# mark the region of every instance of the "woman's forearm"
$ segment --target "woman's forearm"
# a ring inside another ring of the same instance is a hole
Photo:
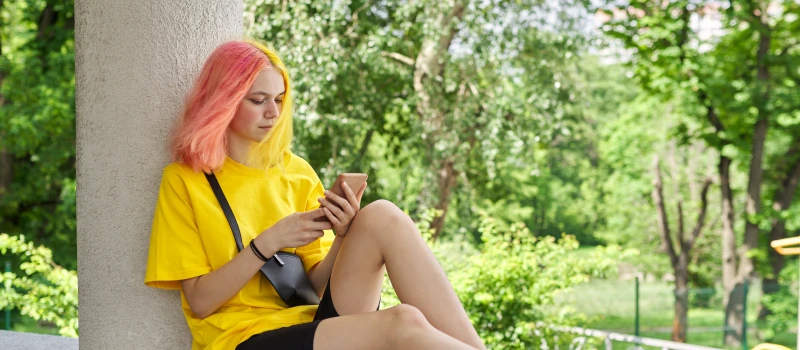
[[[199,277],[182,281],[182,288],[192,311],[196,317],[204,318],[210,315],[242,289],[251,278],[257,273],[264,262],[258,259],[250,247],[246,247],[230,261],[218,269]],[[276,251],[261,251],[271,257]]]
[[[182,281],[182,288],[195,317],[204,318],[210,315],[243,288],[246,284],[259,270],[264,263],[254,254],[248,246],[240,252],[230,261],[220,268],[202,276]],[[317,294],[321,296],[330,277],[335,260],[337,254],[343,238],[340,236],[335,238],[333,243],[324,259],[308,272],[308,276]],[[267,256],[272,256],[278,251],[264,247],[259,249]]]
[[[337,236],[334,240],[327,254],[324,259],[311,269],[308,272],[309,279],[318,295],[321,297],[331,275],[334,263],[343,239],[343,236]]]

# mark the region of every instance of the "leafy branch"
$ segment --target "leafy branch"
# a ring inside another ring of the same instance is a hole
[[[12,272],[0,273],[0,282],[4,285],[0,292],[0,308],[15,308],[20,310],[22,314],[37,320],[53,322],[60,328],[59,333],[64,336],[73,337],[78,337],[78,310],[77,275],[76,271],[66,269],[54,263],[52,259],[52,251],[44,246],[36,246],[31,242],[26,242],[24,236],[10,236],[4,233],[0,235],[0,254],[4,255],[8,253],[19,256],[24,261],[20,265],[22,276]]]

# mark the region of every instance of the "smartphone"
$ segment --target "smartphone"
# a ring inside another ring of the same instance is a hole
[[[347,183],[350,188],[355,195],[357,192],[364,184],[368,180],[368,175],[364,173],[343,173],[338,176],[333,185],[329,190],[335,194],[343,198],[347,198],[342,188],[342,183]],[[314,221],[320,222],[329,221],[326,216],[322,216],[315,219]],[[332,204],[336,205],[336,202],[330,201]]]

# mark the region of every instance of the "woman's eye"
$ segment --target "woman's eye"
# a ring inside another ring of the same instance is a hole
[[[275,104],[276,102],[278,104],[283,102],[283,100],[275,100]]]
[[[264,100],[255,100],[251,99],[251,102],[257,105],[260,105],[264,103],[266,101]]]

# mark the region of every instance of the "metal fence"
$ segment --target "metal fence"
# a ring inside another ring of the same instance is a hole
[[[605,350],[611,350],[616,348],[631,349],[640,349],[653,348],[665,350],[721,350],[718,348],[696,345],[670,341],[659,339],[635,336],[593,329],[589,329],[578,327],[556,327],[549,327],[564,335],[573,335],[573,337],[568,350],[588,350],[598,348],[602,348]],[[601,340],[601,346],[592,346],[589,340],[593,338]],[[543,340],[540,349],[550,349],[552,348]],[[557,346],[551,349],[557,350],[561,350]]]

